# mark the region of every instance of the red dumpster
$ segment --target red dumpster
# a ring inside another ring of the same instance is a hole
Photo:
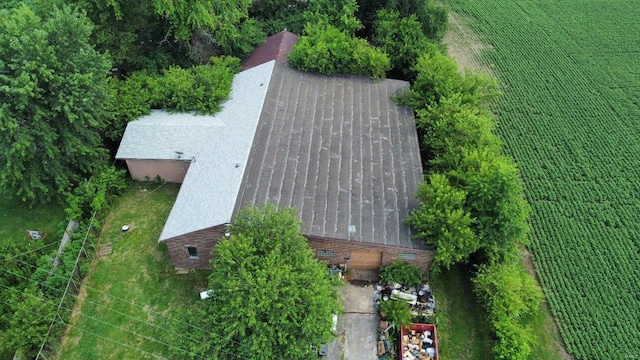
[[[430,324],[412,323],[408,329],[403,327],[400,332],[399,360],[438,360],[438,355],[437,338],[436,325]]]

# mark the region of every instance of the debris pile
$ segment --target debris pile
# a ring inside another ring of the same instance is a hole
[[[432,291],[427,283],[422,283],[418,288],[408,287],[395,283],[397,284],[385,285],[387,286],[376,285],[375,290],[375,302],[376,308],[379,308],[381,302],[392,300],[399,300],[407,302],[411,307],[411,315],[414,317],[422,316],[429,318],[433,315],[436,307],[434,297]]]
[[[403,347],[401,355],[402,360],[434,360],[436,356],[435,339],[431,331],[427,330],[421,331],[412,330],[407,334],[402,334],[402,343]]]
[[[390,341],[388,329],[388,323],[383,320],[380,323],[378,340],[377,347],[377,353],[379,360],[385,360],[393,357],[394,351],[393,341]]]

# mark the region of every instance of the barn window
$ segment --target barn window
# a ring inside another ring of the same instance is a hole
[[[415,260],[416,258],[416,254],[412,253],[400,253],[399,255],[399,259],[408,260]]]
[[[333,250],[321,249],[323,250],[318,250],[317,253],[318,257],[332,257],[335,255],[335,251]]]
[[[198,251],[196,246],[186,246],[186,248],[188,255],[189,259],[199,259]]]

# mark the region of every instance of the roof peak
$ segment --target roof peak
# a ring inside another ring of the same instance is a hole
[[[268,37],[265,42],[254,50],[250,56],[243,61],[242,66],[244,70],[257,66],[272,60],[275,60],[282,63],[288,63],[288,55],[298,40],[298,36],[293,33],[286,30],[284,30]]]

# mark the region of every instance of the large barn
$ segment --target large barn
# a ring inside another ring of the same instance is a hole
[[[421,242],[412,240],[412,230],[403,220],[417,204],[415,194],[423,173],[412,110],[395,105],[391,97],[408,87],[408,82],[388,79],[379,81],[357,76],[327,76],[293,70],[281,59],[262,59],[258,48],[246,70],[236,75],[232,84],[231,98],[223,104],[222,112],[212,116],[156,111],[128,124],[116,157],[126,161],[133,178],[139,180],[160,178],[166,181],[181,183],[180,191],[159,239],[166,244],[175,269],[210,268],[210,253],[217,241],[225,237],[226,225],[243,206],[272,203],[280,207],[295,207],[303,226],[302,231],[319,259],[332,263],[346,263],[353,270],[374,270],[401,257],[426,269],[432,257]]]

